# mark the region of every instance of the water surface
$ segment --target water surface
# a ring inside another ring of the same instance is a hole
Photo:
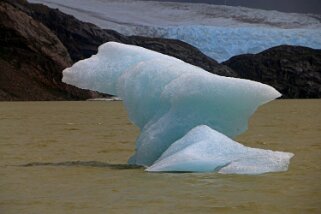
[[[223,175],[215,173],[147,173],[141,168],[128,167],[125,163],[134,150],[134,143],[139,131],[129,122],[121,102],[0,102],[0,213],[93,213],[237,213],[321,213],[321,100],[277,100],[259,109],[251,120],[249,130],[236,140],[248,146],[291,152],[295,154],[291,161],[289,171],[252,176],[238,175]]]

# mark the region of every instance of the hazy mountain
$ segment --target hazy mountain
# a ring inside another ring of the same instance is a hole
[[[222,5],[239,6],[254,8],[270,10],[276,10],[286,12],[310,13],[314,13],[321,14],[321,1],[319,0],[157,0],[160,1],[185,2],[200,3],[205,3]]]

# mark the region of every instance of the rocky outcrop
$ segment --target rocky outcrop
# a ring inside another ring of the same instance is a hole
[[[238,75],[231,69],[227,66],[220,64],[215,60],[205,55],[196,48],[186,43],[179,40],[175,40],[159,38],[149,38],[134,36],[129,37],[129,42],[123,42],[127,44],[132,44],[144,47],[148,49],[154,50],[158,52],[172,56],[182,60],[193,65],[200,67],[211,73],[212,73],[224,76],[233,77],[238,77]]]
[[[0,83],[0,100],[49,100],[84,99],[96,97],[97,93],[79,89],[65,84],[61,82],[62,75],[61,71],[66,67],[71,65],[72,61],[67,50],[58,38],[45,26],[7,2],[3,0],[0,4]]]
[[[257,54],[249,54],[232,57],[231,59],[223,63],[231,68],[242,78],[258,81],[270,85],[274,87],[283,94],[283,98],[321,98],[321,50],[317,50],[309,48],[296,46],[279,46],[267,50]]]

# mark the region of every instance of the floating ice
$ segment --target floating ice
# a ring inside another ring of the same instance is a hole
[[[130,164],[150,166],[176,141],[185,136],[191,130],[201,124],[211,128],[215,134],[205,134],[214,138],[223,134],[230,137],[234,137],[247,129],[248,118],[254,113],[257,107],[280,96],[280,93],[270,86],[253,81],[219,76],[210,73],[198,67],[189,64],[175,58],[135,46],[109,42],[99,47],[98,54],[78,62],[71,67],[64,70],[63,75],[64,82],[80,87],[116,95],[123,100],[131,121],[141,129],[141,133],[136,142],[136,154],[129,160]],[[265,152],[270,156],[265,158],[266,162],[254,159],[260,163],[258,166],[263,169],[254,172],[262,172],[273,171],[277,168],[273,162],[279,160],[281,155],[269,155],[273,152]],[[232,162],[226,170],[230,169],[229,173],[245,172],[237,168],[231,168],[237,163],[244,167],[250,156],[254,157],[256,149],[248,149],[249,156],[244,155],[242,160]],[[189,133],[187,141],[194,142],[196,146],[188,147],[203,150],[208,145],[216,141],[209,139],[205,144],[193,139]],[[204,166],[190,167],[186,165],[186,171],[203,171],[210,168],[207,159],[204,159]],[[290,157],[285,152],[279,169],[283,169]],[[237,152],[237,146],[233,146],[230,151]],[[226,146],[228,140],[224,139],[222,146]],[[217,169],[217,165],[210,170]],[[240,152],[247,151],[243,148]],[[226,158],[227,162],[232,160]],[[204,156],[209,155],[204,152]],[[269,161],[270,165],[265,164]]]
[[[246,147],[232,140],[226,136],[204,125],[201,125],[191,130],[182,138],[172,144],[153,165],[145,170],[154,172],[161,171],[177,171],[200,172],[218,171],[219,173],[256,174],[279,171],[286,171],[288,167],[289,161],[294,154]]]

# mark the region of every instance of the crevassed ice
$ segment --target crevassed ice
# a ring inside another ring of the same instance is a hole
[[[63,81],[79,87],[116,95],[123,99],[130,120],[140,128],[141,132],[136,143],[136,153],[130,158],[129,163],[138,165],[151,166],[176,141],[183,137],[195,127],[203,125],[222,135],[233,137],[243,132],[247,129],[248,118],[253,114],[257,107],[280,96],[280,93],[271,87],[254,81],[225,77],[212,74],[198,67],[189,64],[175,58],[135,46],[109,42],[100,46],[98,54],[77,63],[63,71]],[[216,139],[218,134],[207,135]],[[199,141],[193,142],[196,149]],[[267,171],[276,171],[267,166]],[[206,141],[205,147],[213,141]],[[233,152],[237,151],[237,147],[233,146]],[[237,172],[233,168],[229,173]],[[203,142],[199,148],[204,149]],[[196,167],[194,171],[202,171]],[[222,146],[228,141],[224,140]],[[233,165],[229,164],[230,170]]]
[[[320,15],[291,13],[287,13],[275,11],[217,5],[188,3],[143,1],[90,0],[31,0],[31,2],[43,3],[61,10],[87,22],[91,22],[101,27],[115,30],[126,35],[136,35],[177,39],[184,41],[196,47],[209,56],[220,62],[227,60],[231,57],[242,54],[251,53],[255,54],[272,47],[280,45],[296,45],[310,47],[316,49],[321,49],[321,28]]]
[[[163,37],[182,40],[194,46],[199,48],[202,52],[211,57],[219,62],[225,61],[234,56],[250,53],[255,54],[275,46],[284,45],[304,46],[316,49],[321,49],[321,28],[319,27],[315,29],[287,29],[258,27],[224,27],[202,26],[187,26],[185,27],[175,27],[167,28],[166,32]]]
[[[147,26],[115,25],[114,29],[126,35],[139,35],[143,36],[176,39],[186,42],[196,47],[205,54],[218,61],[219,63],[227,60],[234,56],[251,53],[252,54],[258,53],[275,46],[284,45],[303,46],[321,50],[321,25],[320,25],[314,29],[309,28],[307,29],[301,28],[287,29],[268,26],[230,26],[232,27],[224,26],[211,26],[192,24],[194,25],[176,26],[170,26],[166,27],[162,26]]]

